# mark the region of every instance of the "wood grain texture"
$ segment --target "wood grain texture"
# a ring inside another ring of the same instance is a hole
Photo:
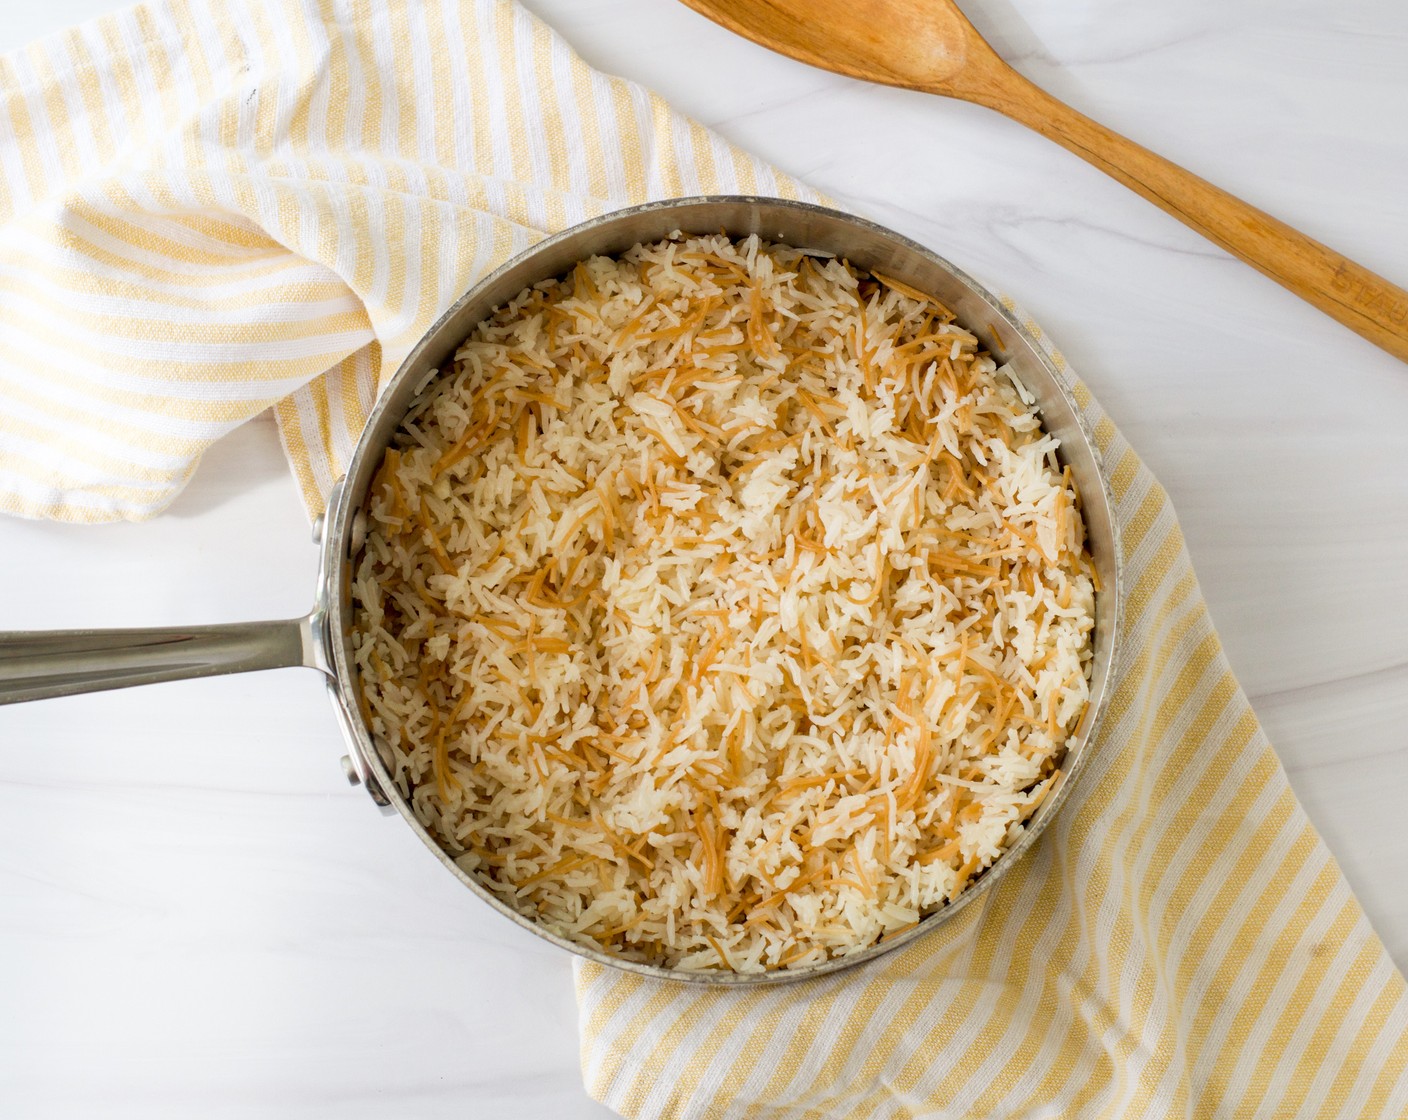
[[[779,53],[851,77],[958,98],[993,109],[1065,147],[1309,303],[1394,356],[1408,362],[1408,291],[1190,172],[1079,113],[1017,73],[995,53],[951,0],[683,0],[687,5],[725,27]]]

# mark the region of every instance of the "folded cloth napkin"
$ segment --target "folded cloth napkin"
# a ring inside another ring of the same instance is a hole
[[[91,23],[0,60],[0,245],[0,509],[89,521],[151,516],[172,499],[212,440],[272,404],[310,512],[342,470],[378,387],[436,316],[478,276],[545,233],[618,206],[673,194],[740,191],[814,197],[631,84],[590,71],[549,29],[502,0],[351,5],[329,0],[166,0]],[[1408,1116],[1408,992],[1296,800],[1221,652],[1167,498],[1079,381],[1071,380],[1113,474],[1129,577],[1125,660],[1090,772],[1036,848],[981,904],[901,951],[834,978],[744,992],[715,992],[579,965],[583,1071],[590,1092],[630,1117]]]
[[[682,116],[637,85],[594,72],[529,13],[511,2],[344,3],[339,0],[171,0],[137,7],[44,39],[0,62],[0,511],[78,521],[141,519],[159,513],[188,481],[202,452],[219,437],[272,405],[307,507],[316,515],[330,486],[343,472],[378,390],[436,318],[478,278],[545,235],[607,211],[657,198],[702,193],[755,193],[814,200],[816,195]]]

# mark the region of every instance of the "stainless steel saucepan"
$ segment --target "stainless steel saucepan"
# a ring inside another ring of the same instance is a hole
[[[942,258],[882,227],[840,212],[797,202],[755,197],[703,197],[651,203],[596,218],[539,243],[472,288],[435,324],[410,354],[375,407],[345,476],[334,488],[315,533],[322,547],[315,603],[308,615],[291,620],[184,628],[0,633],[0,704],[173,680],[297,665],[321,672],[348,749],[341,762],[350,781],[361,785],[386,814],[399,813],[451,874],[481,899],[520,925],[580,957],[646,975],[710,984],[736,985],[811,977],[854,965],[911,941],[973,904],[1030,848],[1087,768],[1090,744],[1100,725],[1115,654],[1121,599],[1121,575],[1112,502],[1099,457],[1068,387],[1029,332],[991,295]],[[565,274],[578,260],[666,237],[677,230],[692,233],[724,231],[825,250],[936,296],[1035,396],[1046,428],[1060,439],[1060,457],[1070,466],[1082,497],[1090,548],[1099,575],[1090,706],[1066,760],[1063,781],[1033,817],[1023,838],[955,901],[904,933],[860,952],[803,969],[743,975],[726,972],[686,972],[628,961],[561,938],[508,907],[454,862],[416,818],[404,793],[396,787],[359,711],[357,677],[350,649],[352,560],[363,541],[363,497],[389,442],[405,414],[472,329],[494,309],[530,284]]]

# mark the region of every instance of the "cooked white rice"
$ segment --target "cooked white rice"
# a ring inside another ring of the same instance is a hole
[[[780,244],[678,235],[526,290],[479,328],[398,436],[368,494],[368,532],[355,577],[355,646],[369,724],[400,789],[456,861],[511,906],[565,937],[627,957],[683,969],[800,967],[863,948],[946,905],[1011,845],[1051,787],[1086,702],[1094,587],[1074,490],[1036,416],[947,309],[904,286]]]

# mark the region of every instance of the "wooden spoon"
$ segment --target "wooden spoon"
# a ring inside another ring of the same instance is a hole
[[[1408,292],[1178,166],[1094,122],[1032,84],[1002,61],[951,0],[682,0],[692,8],[730,30],[791,58],[856,78],[954,97],[989,107],[1059,143],[1318,308],[1401,360],[1408,361]]]

